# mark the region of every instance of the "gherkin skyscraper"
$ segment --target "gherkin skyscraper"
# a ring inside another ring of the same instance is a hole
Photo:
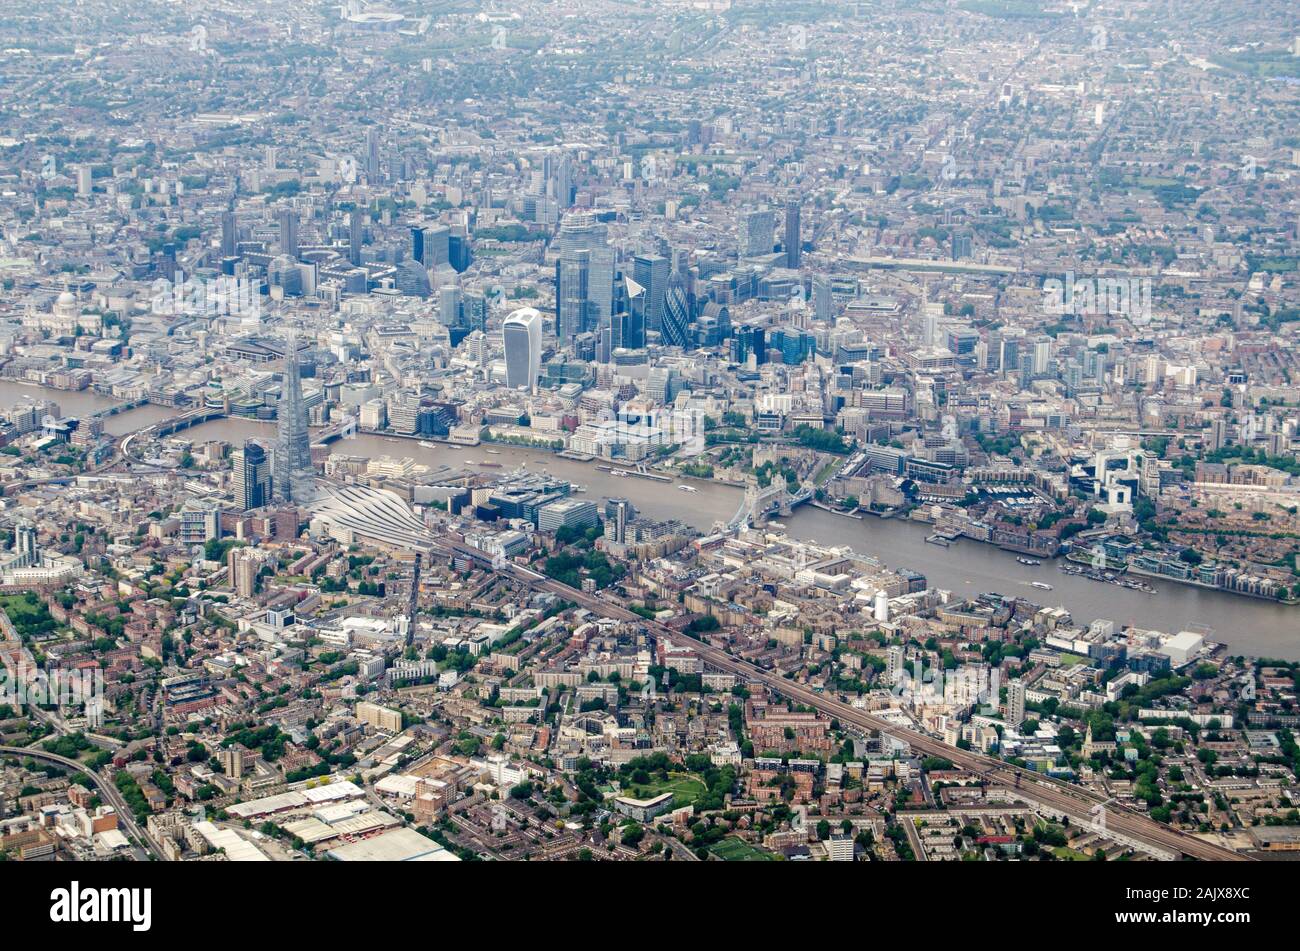
[[[660,330],[662,342],[668,346],[687,347],[692,317],[692,301],[680,271],[674,271],[668,279],[665,292],[662,310],[662,320]]]
[[[291,333],[287,338],[283,379],[277,411],[278,434],[273,469],[273,493],[277,500],[287,502],[308,500],[313,492],[315,472],[311,461],[307,410],[303,400],[298,363],[297,337]]]

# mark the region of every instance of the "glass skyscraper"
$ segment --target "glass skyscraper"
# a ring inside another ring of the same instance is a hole
[[[785,205],[785,228],[783,240],[783,245],[786,256],[786,268],[795,269],[800,267],[801,250],[800,204],[792,199]]]
[[[273,466],[273,487],[275,499],[286,502],[306,500],[312,495],[315,473],[310,454],[307,409],[303,399],[299,372],[297,338],[291,333],[286,342],[285,363],[281,394],[277,410],[278,433]]]
[[[539,377],[542,340],[542,316],[535,308],[521,308],[508,315],[503,324],[503,338],[506,366],[507,386],[512,389],[524,388],[531,391],[536,387]]]
[[[644,310],[644,329],[661,333],[664,313],[666,287],[669,275],[669,259],[656,255],[636,255],[633,259],[633,278],[645,289]]]
[[[668,278],[664,300],[662,325],[660,329],[662,343],[668,346],[687,347],[692,317],[692,302],[684,280],[680,272],[675,272]]]
[[[241,449],[232,452],[235,502],[243,510],[259,508],[270,503],[272,498],[272,485],[271,464],[264,449],[258,443],[248,440]]]

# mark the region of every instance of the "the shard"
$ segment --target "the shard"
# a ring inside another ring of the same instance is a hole
[[[298,347],[296,337],[292,332],[286,340],[285,364],[280,398],[277,410],[278,431],[273,470],[273,492],[277,500],[287,502],[303,502],[313,496],[315,472],[311,461],[307,411],[302,394],[298,362]]]

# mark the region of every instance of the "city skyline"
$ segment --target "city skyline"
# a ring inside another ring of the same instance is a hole
[[[722,875],[728,862],[916,863],[872,891],[887,902],[965,895],[947,877],[980,862],[1007,897],[1007,922],[1060,925],[1060,905],[1015,885],[1020,874],[1081,899],[1070,914],[1086,929],[1177,911],[1176,925],[1275,917],[1281,902],[1219,893],[1300,852],[1300,26],[1283,0],[954,0],[703,0],[296,4],[259,0],[199,8],[152,0],[48,0],[0,17],[0,858],[24,886],[86,862],[156,871],[159,918],[193,906],[167,894],[234,861],[281,867],[293,887],[295,864],[399,861],[702,864]],[[1188,861],[1234,864],[1198,877],[1210,897],[1171,893]],[[1109,864],[1077,891],[1068,864]]]

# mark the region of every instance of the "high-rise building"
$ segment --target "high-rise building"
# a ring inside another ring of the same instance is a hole
[[[951,260],[956,261],[967,259],[972,256],[972,239],[969,232],[953,231],[951,239]]]
[[[227,556],[228,577],[237,597],[251,598],[256,592],[257,578],[263,563],[258,548],[243,546],[232,548]]]
[[[1007,688],[1006,723],[1013,728],[1018,728],[1025,719],[1026,688],[1024,682],[1018,679],[1009,682]]]
[[[450,230],[446,225],[430,224],[422,224],[411,227],[412,243],[411,250],[412,258],[426,268],[433,268],[450,262]]]
[[[362,262],[362,249],[363,237],[361,211],[358,205],[354,205],[349,214],[349,260],[352,265],[359,266]]]
[[[743,212],[740,217],[738,243],[738,253],[741,258],[771,254],[775,243],[775,214],[769,209],[752,209]]]
[[[411,259],[400,262],[394,269],[393,279],[395,288],[401,293],[409,296],[428,297],[431,292],[431,284],[428,270],[417,260]]]
[[[573,169],[569,156],[562,152],[558,157],[549,155],[545,156],[543,173],[546,180],[547,193],[560,208],[567,208],[572,204],[573,186]]]
[[[439,318],[444,327],[459,327],[462,322],[462,291],[457,285],[445,285],[439,289]]]
[[[466,292],[463,296],[461,305],[462,325],[467,331],[485,331],[488,312],[488,303],[485,295],[480,292]]]
[[[785,204],[785,227],[783,239],[783,245],[786,256],[786,268],[796,269],[800,266],[801,250],[800,204],[792,199]]]
[[[292,208],[283,208],[278,212],[279,230],[279,241],[282,253],[296,259],[299,253],[299,222],[296,210]]]
[[[598,331],[609,322],[612,311],[614,263],[614,253],[611,248],[565,250],[556,262],[556,333],[562,342],[567,343],[579,334]]]
[[[590,325],[581,330],[573,329],[573,335],[588,330],[595,332],[607,324],[613,311],[615,260],[614,250],[606,246],[607,227],[589,213],[574,213],[565,217],[551,245],[551,252],[557,254],[557,276],[560,268],[560,261],[567,252],[589,251],[586,299],[590,304]]]
[[[278,434],[273,463],[273,486],[275,498],[282,501],[301,501],[311,497],[316,473],[311,460],[308,427],[308,412],[302,396],[296,335],[291,333],[286,341],[285,364],[280,398],[277,409],[277,424]]]
[[[767,363],[767,350],[766,329],[759,326],[745,325],[736,329],[735,335],[732,341],[732,361],[743,366],[747,365],[752,356],[755,366]]]
[[[626,541],[627,526],[636,518],[636,511],[632,502],[625,498],[610,498],[605,501],[604,522],[604,537],[610,541],[621,544]]]
[[[625,276],[618,311],[613,317],[611,343],[613,348],[642,349],[645,345],[645,341],[647,294],[645,289],[637,280]]]
[[[24,521],[18,524],[15,529],[14,550],[16,561],[11,563],[11,567],[32,567],[40,564],[40,555],[35,528],[29,523]]]
[[[200,545],[220,536],[220,508],[216,503],[200,500],[192,499],[186,501],[178,513],[179,526],[177,536],[179,542],[188,545]]]
[[[380,138],[378,128],[370,127],[366,133],[366,175],[368,183],[372,185],[381,182],[380,163]]]
[[[661,332],[669,271],[669,260],[659,255],[636,255],[633,259],[633,278],[644,290],[644,329],[648,331]]]
[[[590,267],[590,252],[585,249],[562,252],[556,263],[556,335],[563,344],[585,330],[588,318],[589,299],[588,286]]]
[[[813,316],[816,321],[828,323],[834,318],[834,306],[831,280],[827,275],[815,274],[812,278],[812,292]]]
[[[664,345],[683,347],[688,345],[691,321],[693,317],[693,302],[687,290],[686,283],[680,272],[675,271],[670,276],[666,284],[662,323],[660,328],[661,340]]]
[[[892,685],[897,684],[902,676],[905,669],[905,658],[903,646],[893,645],[886,649],[886,681]]]
[[[503,338],[505,354],[507,386],[513,389],[524,388],[532,391],[536,386],[539,378],[542,340],[542,315],[534,308],[521,308],[508,315],[503,324]]]
[[[272,478],[270,461],[265,450],[258,443],[248,440],[243,446],[232,453],[235,503],[243,510],[259,508],[272,502]]]
[[[565,251],[582,249],[589,250],[606,247],[607,227],[596,220],[595,216],[586,212],[568,214],[562,221],[551,246],[552,251],[557,254]]]
[[[221,257],[231,257],[235,255],[237,244],[237,230],[236,217],[233,210],[225,210],[221,216]]]

